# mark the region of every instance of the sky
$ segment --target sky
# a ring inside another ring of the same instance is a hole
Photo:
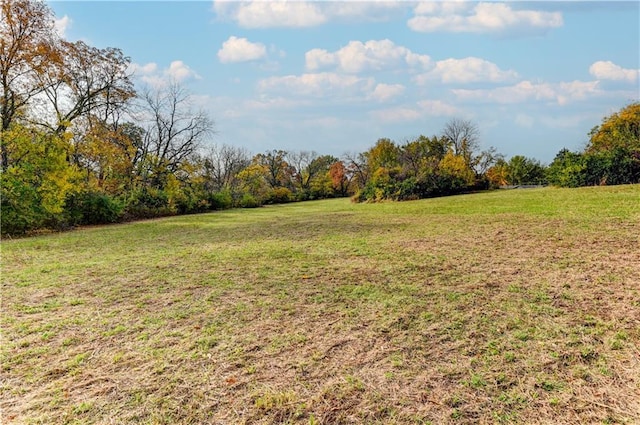
[[[494,147],[507,158],[522,154],[549,164],[560,149],[583,150],[590,130],[608,115],[640,99],[640,2],[550,1],[539,2],[397,1],[48,1],[55,14],[57,30],[70,41],[82,40],[96,47],[118,47],[128,56],[137,87],[161,88],[173,80],[191,92],[194,104],[208,113],[215,122],[216,133],[211,143],[243,147],[255,154],[270,150],[309,151],[340,157],[366,151],[382,137],[402,143],[422,135],[437,135],[452,118],[469,120],[478,125],[481,149]]]

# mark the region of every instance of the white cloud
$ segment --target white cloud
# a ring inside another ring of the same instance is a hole
[[[414,10],[415,16],[408,21],[408,25],[412,30],[420,32],[463,32],[486,33],[503,33],[512,31],[525,33],[538,32],[544,32],[552,28],[563,26],[563,18],[561,12],[551,12],[531,10],[513,10],[510,4],[502,3],[441,2],[432,2],[418,4]]]
[[[512,70],[502,71],[496,64],[480,58],[470,57],[461,59],[454,59],[452,58],[436,62],[435,66],[431,71],[417,76],[414,80],[419,84],[424,84],[431,80],[439,80],[445,83],[461,83],[484,82],[503,82],[517,80],[518,74]]]
[[[452,116],[460,114],[460,110],[456,107],[440,100],[424,100],[416,103],[415,106],[403,106],[372,111],[371,116],[377,121],[389,123],[408,122],[417,121],[426,117],[441,116]]]
[[[168,68],[160,70],[157,64],[152,62],[145,64],[130,63],[128,71],[133,74],[137,78],[144,83],[154,87],[161,87],[173,82],[183,82],[192,79],[200,79],[201,77],[187,65],[183,61],[177,60],[171,62]]]
[[[291,28],[316,26],[324,23],[328,20],[315,3],[302,2],[268,1],[236,2],[214,1],[214,10],[219,16],[236,21],[241,27],[248,28],[293,27]]]
[[[62,18],[56,19],[55,18],[54,24],[54,28],[57,33],[60,37],[65,38],[66,36],[66,31],[71,27],[73,22],[71,18],[70,18],[66,15],[65,14]]]
[[[398,45],[387,39],[382,40],[371,40],[364,43],[360,41],[351,41],[344,47],[332,53],[322,49],[312,49],[305,54],[306,68],[311,71],[334,66],[344,72],[357,73],[369,70],[382,70],[397,67],[401,65],[418,66],[424,68],[430,65],[431,59],[426,55],[420,55],[412,52],[408,48]]]
[[[403,2],[382,0],[378,1],[341,1],[337,2],[329,1],[325,2],[313,1],[288,1],[284,0],[266,1],[254,1],[217,0],[213,1],[213,9],[219,18],[234,21],[240,26],[246,28],[263,28],[284,27],[295,28],[319,26],[333,20],[352,21],[386,21],[390,19],[390,13],[395,10],[403,10],[409,6]]]
[[[168,69],[164,71],[164,74],[173,80],[179,82],[192,78],[196,79],[200,79],[201,77],[187,65],[183,61],[178,60],[171,62],[171,63]]]
[[[294,109],[306,106],[311,106],[312,102],[305,100],[297,100],[280,97],[268,98],[257,100],[249,100],[243,103],[243,109],[248,110],[271,111],[276,109],[281,110],[287,110]]]
[[[424,100],[417,103],[423,113],[435,116],[449,116],[459,114],[460,110],[456,107],[452,105],[442,101],[438,100]]]
[[[416,15],[432,15],[437,14],[448,15],[457,14],[466,11],[471,8],[467,0],[452,0],[450,1],[445,1],[441,2],[435,1],[429,1],[418,3],[413,10]]]
[[[583,100],[589,97],[596,96],[601,94],[597,81],[586,82],[580,81],[554,83],[533,83],[529,81],[523,81],[511,86],[502,87],[491,89],[454,89],[453,92],[460,100],[506,104],[521,103],[529,101],[539,101],[556,103],[560,105],[563,105],[573,101]]]
[[[142,65],[135,63],[131,63],[128,70],[129,73],[133,73],[139,75],[148,75],[152,74],[156,72],[158,67],[156,63],[151,62],[144,65]]]
[[[380,110],[372,111],[371,115],[376,121],[388,123],[407,122],[415,121],[421,118],[422,116],[420,112],[417,108],[403,107],[397,107]]]
[[[591,75],[600,80],[607,80],[620,81],[635,82],[638,78],[640,74],[640,69],[626,69],[619,66],[610,61],[597,61],[590,66],[589,71]]]
[[[218,51],[217,55],[221,63],[231,63],[257,60],[265,57],[267,53],[267,50],[265,45],[261,43],[253,43],[247,40],[249,39],[232,36],[222,44],[222,48]]]
[[[262,92],[284,92],[297,95],[320,97],[340,95],[344,97],[353,96],[360,96],[364,93],[369,92],[373,87],[375,81],[371,78],[362,78],[351,75],[343,75],[335,73],[307,73],[299,76],[293,75],[278,77],[272,77],[261,80],[258,84],[258,89]]]
[[[373,91],[370,96],[373,99],[379,102],[384,102],[396,97],[404,93],[405,89],[404,85],[396,84],[391,85],[387,84],[381,83],[376,85]]]

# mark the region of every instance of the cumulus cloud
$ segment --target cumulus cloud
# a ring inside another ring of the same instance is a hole
[[[333,20],[354,21],[385,21],[389,19],[389,15],[392,10],[401,10],[407,7],[403,2],[375,1],[360,2],[356,1],[327,2],[309,1],[286,1],[281,0],[269,1],[243,1],[215,0],[213,4],[213,10],[219,18],[233,21],[243,28],[263,28],[284,27],[295,28],[319,26]]]
[[[311,71],[329,67],[335,67],[343,72],[352,73],[357,73],[370,70],[380,70],[393,68],[402,65],[425,68],[429,66],[431,62],[430,56],[417,54],[405,47],[397,45],[388,39],[382,40],[371,40],[364,43],[360,41],[351,41],[344,47],[332,53],[323,49],[315,49],[308,51],[305,55],[306,68]]]
[[[168,69],[164,70],[164,74],[175,81],[180,82],[191,78],[198,79],[201,77],[187,65],[182,61],[178,60],[171,63]]]
[[[139,64],[135,63],[130,64],[128,69],[129,73],[133,74],[134,78],[137,78],[144,83],[154,87],[161,87],[173,82],[183,82],[190,79],[201,79],[199,75],[181,60],[175,60],[170,63],[169,67],[161,70],[156,63]]]
[[[560,105],[563,105],[573,101],[581,100],[601,94],[597,81],[592,81],[588,82],[578,81],[555,83],[533,83],[529,81],[523,81],[511,86],[501,87],[490,89],[455,89],[453,92],[459,100],[506,104],[521,103],[531,101],[554,102]]]
[[[590,74],[599,80],[607,80],[618,81],[635,82],[638,78],[640,74],[640,69],[626,69],[609,61],[597,61],[590,66],[589,70]]]
[[[230,63],[251,61],[264,58],[267,54],[267,50],[265,45],[261,43],[253,43],[247,40],[249,39],[232,36],[222,44],[222,48],[218,51],[217,55],[221,63]]]
[[[372,99],[380,102],[384,102],[396,97],[404,93],[405,89],[404,85],[396,84],[387,84],[381,83],[376,85],[373,91],[370,95],[371,100]]]
[[[56,19],[55,18],[54,24],[54,28],[60,37],[65,38],[66,36],[66,31],[71,27],[73,22],[71,18],[70,18],[66,15],[65,14],[62,18]]]
[[[135,63],[131,63],[127,72],[139,75],[150,75],[156,72],[159,66],[155,63],[151,62],[143,65]]]
[[[327,18],[315,3],[303,2],[267,1],[240,2],[214,1],[214,10],[218,16],[236,21],[241,27],[248,28],[291,27],[291,28],[316,26],[326,22]]]
[[[419,84],[424,84],[431,80],[438,80],[444,83],[502,82],[512,81],[518,78],[518,74],[512,70],[502,70],[495,64],[489,61],[475,57],[468,57],[461,59],[447,59],[436,62],[434,68],[428,72],[417,76],[414,81]]]
[[[419,3],[414,10],[415,16],[409,20],[407,24],[412,30],[420,32],[462,32],[485,33],[505,33],[514,31],[522,33],[543,32],[563,25],[563,15],[559,12],[552,12],[532,10],[514,10],[510,4],[500,3],[442,2]]]
[[[362,78],[351,75],[345,75],[326,72],[328,73],[309,73],[298,76],[292,75],[273,77],[261,80],[258,84],[258,89],[262,92],[284,92],[297,95],[320,97],[333,96],[337,95],[346,96],[360,96],[364,93],[371,91],[374,85],[374,80],[371,78]]]

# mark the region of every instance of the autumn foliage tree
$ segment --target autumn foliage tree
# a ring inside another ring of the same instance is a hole
[[[556,156],[548,168],[547,173],[548,182],[556,186],[573,187],[589,185],[608,185],[640,183],[640,103],[634,102],[624,107],[619,111],[604,118],[601,124],[593,128],[589,134],[589,141],[586,148],[583,152],[573,152],[563,149]]]
[[[23,117],[32,100],[46,89],[40,77],[47,69],[61,62],[54,26],[53,14],[45,3],[28,0],[1,0],[0,33],[0,82],[2,89],[0,96],[1,132],[1,143],[2,171],[6,170],[10,163],[11,152],[4,136],[18,118]]]

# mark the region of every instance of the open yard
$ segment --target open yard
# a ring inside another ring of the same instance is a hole
[[[0,393],[1,423],[200,424],[344,424],[437,424],[494,423],[561,424],[640,423],[640,185],[616,187],[501,191],[403,203],[355,204],[343,199],[178,217],[2,241],[2,361]]]

